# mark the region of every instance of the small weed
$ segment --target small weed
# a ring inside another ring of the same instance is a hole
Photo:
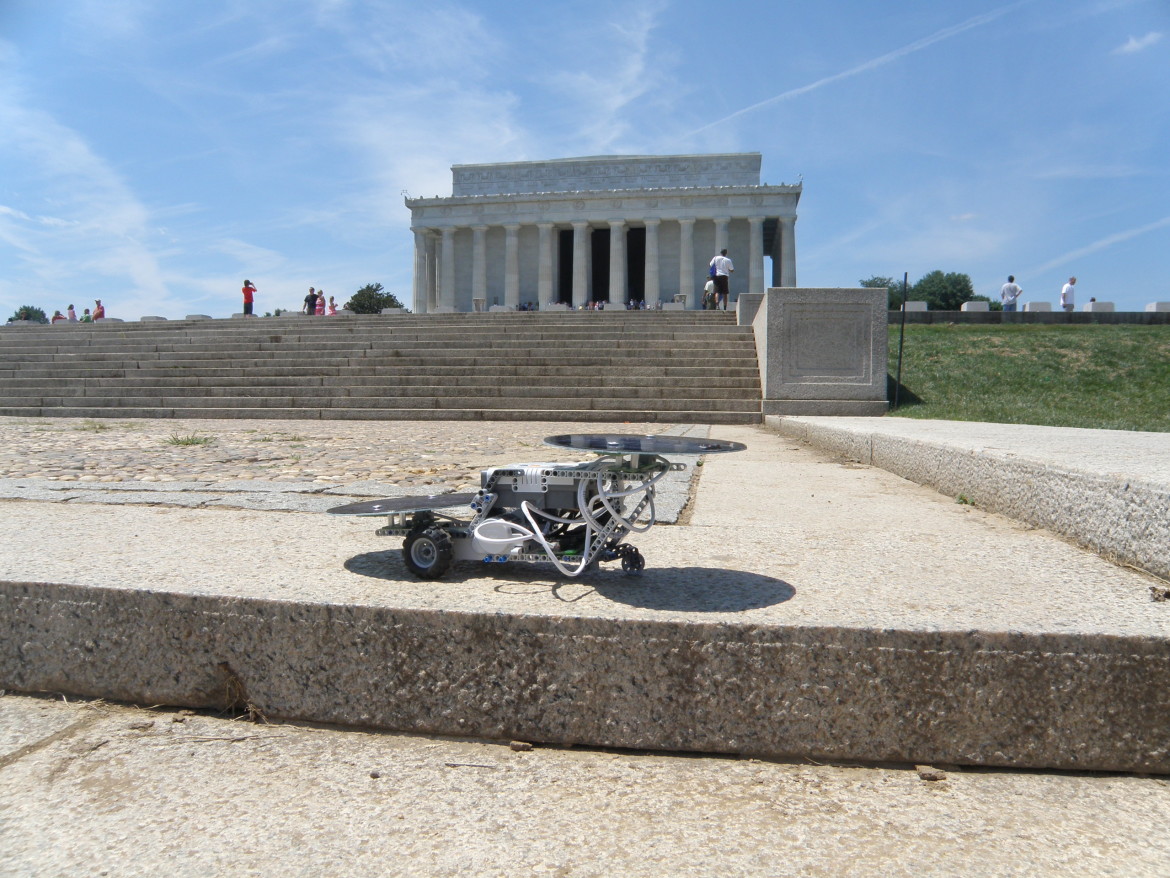
[[[956,498],[956,503],[963,505],[968,505],[975,506],[974,502],[964,494],[959,494]]]
[[[110,425],[99,421],[87,420],[80,425],[77,429],[82,431],[97,432],[102,432],[110,429]]]
[[[179,446],[202,446],[211,444],[215,438],[208,436],[200,436],[196,434],[185,436],[172,435],[166,441],[167,444]]]

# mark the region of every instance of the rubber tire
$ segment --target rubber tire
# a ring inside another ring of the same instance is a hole
[[[645,559],[637,549],[629,546],[621,547],[626,550],[621,553],[621,565],[622,569],[627,575],[640,576],[645,566]]]
[[[424,579],[439,579],[447,572],[453,560],[453,551],[451,537],[443,530],[437,526],[413,531],[407,535],[403,545],[403,558],[408,569],[418,577]]]

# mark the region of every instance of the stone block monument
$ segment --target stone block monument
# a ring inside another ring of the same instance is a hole
[[[887,410],[887,294],[885,289],[855,288],[772,288],[764,295],[752,319],[760,360],[764,415],[811,415],[860,416],[883,415]],[[747,302],[741,316],[751,309]]]

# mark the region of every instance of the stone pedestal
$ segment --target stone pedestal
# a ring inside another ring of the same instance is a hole
[[[140,318],[140,322],[163,322],[167,321],[167,317],[157,316],[143,316]]]
[[[752,324],[756,336],[763,389],[763,414],[768,415],[883,415],[887,410],[887,295],[885,289],[773,288],[768,290]]]
[[[1170,312],[1170,302],[1153,302],[1147,304],[1145,308],[1145,312]]]
[[[1052,312],[1052,305],[1048,302],[1029,302],[1024,304],[1023,309],[1026,312]]]
[[[1115,307],[1113,302],[1097,301],[1099,302],[1089,302],[1084,305],[1082,310],[1086,312],[1107,313],[1111,313],[1115,311]]]
[[[928,311],[928,306],[925,301],[908,301],[905,302],[902,310],[909,312]]]
[[[964,312],[989,312],[989,302],[979,301],[969,301],[961,304],[960,310]]]

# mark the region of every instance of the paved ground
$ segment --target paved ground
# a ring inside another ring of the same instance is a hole
[[[946,770],[939,781],[912,766],[813,765],[688,755],[540,748],[517,752],[504,742],[428,738],[286,724],[263,726],[209,715],[9,695],[0,698],[0,875],[285,873],[294,875],[1167,875],[1170,779],[1066,772]],[[580,432],[659,432],[662,425],[0,420],[0,511],[11,539],[19,510],[37,508],[53,520],[81,501],[115,516],[156,503],[160,517],[194,521],[196,510],[169,509],[202,487],[210,505],[310,510],[341,496],[471,489],[484,465],[545,457],[546,434]],[[848,546],[797,525],[829,519],[850,485],[847,501],[865,519],[891,515],[890,491],[911,491],[932,505],[938,517],[906,537],[929,561],[913,562],[916,576],[943,568],[935,557],[961,517],[976,527],[988,545],[965,563],[992,587],[998,578],[994,551],[1005,539],[1037,546],[1040,553],[1074,553],[1087,573],[1063,578],[1059,571],[1037,569],[1065,596],[1034,623],[1047,625],[1051,612],[1080,627],[1104,624],[1096,609],[1114,601],[1121,624],[1165,630],[1166,615],[1151,615],[1148,578],[1107,570],[1104,561],[1043,534],[917,488],[880,471],[825,459],[803,459],[800,476],[773,500],[796,513],[780,525],[798,557],[774,559],[781,567],[839,550],[838,570],[788,569],[785,578],[805,585],[822,575],[826,588],[806,587],[801,594],[817,603],[787,602],[791,612],[833,613],[844,619],[872,612],[873,595],[829,591],[845,575],[850,554],[865,558],[881,538],[880,528],[851,534]],[[710,533],[703,570],[744,562],[743,551],[769,551],[759,537],[736,544],[718,527],[752,467],[773,466],[788,454],[795,474],[798,460],[811,454],[761,431],[748,446],[776,444],[768,460],[750,454],[711,458],[689,516]],[[86,546],[84,507],[62,533],[22,534],[46,542],[26,551],[46,574]],[[925,619],[967,600],[965,589],[913,597],[904,610]],[[986,608],[1010,626],[1031,610],[1020,590],[1002,586],[1002,604]],[[598,595],[526,591],[563,612],[585,612]],[[656,529],[658,556],[681,548],[677,528]],[[322,542],[367,539],[363,527]],[[454,591],[473,593],[476,580],[457,580]],[[526,598],[494,590],[489,596],[500,602]],[[211,437],[210,444],[177,444],[169,440]],[[661,612],[661,607],[632,607],[633,612]]]
[[[427,738],[291,725],[259,725],[195,713],[9,696],[0,698],[0,873],[7,876],[418,875],[676,876],[697,875],[908,876],[1165,876],[1170,858],[1170,780],[1122,776],[958,770],[920,773],[915,768],[798,764],[684,755],[541,748],[518,753],[506,742]]]

